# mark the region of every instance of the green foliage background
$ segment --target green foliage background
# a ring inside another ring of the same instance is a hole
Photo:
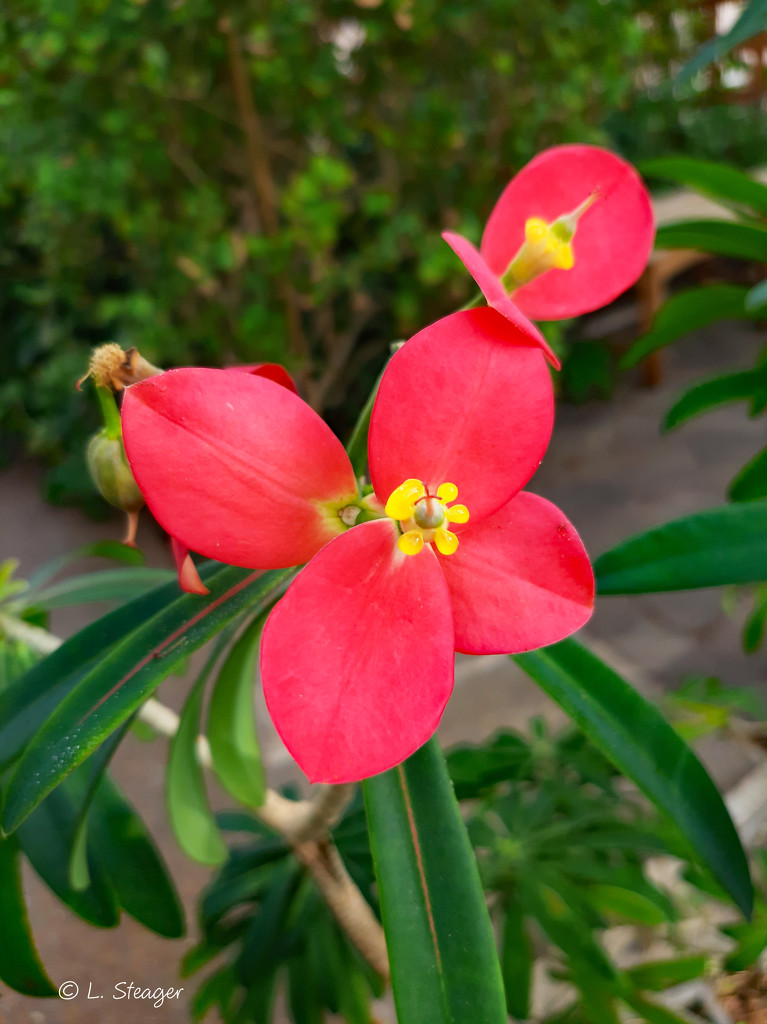
[[[0,443],[6,453],[24,449],[59,465],[50,480],[49,497],[67,501],[92,492],[83,461],[81,439],[95,426],[95,413],[70,385],[84,370],[90,346],[106,340],[135,345],[158,366],[279,360],[297,373],[311,402],[347,424],[334,407],[361,405],[392,338],[405,337],[464,301],[470,284],[438,233],[448,225],[478,237],[483,221],[509,176],[542,147],[569,141],[608,141],[602,126],[608,114],[634,109],[642,67],[663,81],[679,47],[670,25],[670,1],[542,0],[534,5],[506,0],[293,0],[233,1],[225,11],[211,0],[8,0],[0,30],[0,309],[6,334],[0,357]],[[623,120],[618,129],[635,150],[643,143]]]

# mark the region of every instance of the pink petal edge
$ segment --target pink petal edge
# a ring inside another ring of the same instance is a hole
[[[490,306],[495,309],[519,330],[528,335],[543,349],[547,359],[556,370],[561,370],[561,363],[538,328],[526,317],[510,297],[497,275],[491,270],[481,253],[464,237],[456,233],[443,231],[442,237],[453,250],[475,281]]]
[[[545,499],[523,491],[500,510],[480,523],[459,528],[459,549],[451,556],[438,556],[451,592],[456,636],[456,649],[468,654],[517,653],[542,647],[560,641],[583,626],[593,613],[594,579],[587,553],[575,529],[557,507]]]

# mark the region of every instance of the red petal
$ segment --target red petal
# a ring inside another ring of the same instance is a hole
[[[647,263],[653,244],[654,222],[649,196],[635,169],[613,153],[593,146],[567,145],[545,150],[524,167],[506,187],[489,218],[482,240],[481,251],[493,273],[501,277],[524,240],[524,224],[529,217],[539,217],[549,222],[573,210],[597,188],[601,195],[580,220],[572,243],[576,262],[571,270],[550,270],[514,293],[514,301],[526,316],[536,320],[554,320],[581,315],[610,303],[637,280]]]
[[[245,364],[225,368],[229,371],[235,371],[248,373],[271,380],[298,395],[298,389],[292,377],[282,365],[274,363],[259,363],[255,364]]]
[[[548,645],[563,639],[581,627],[593,613],[594,579],[586,551],[574,528],[557,508],[547,500],[527,492],[518,495],[498,512],[478,525],[470,523],[455,531],[460,534],[459,548],[452,556],[438,556],[451,591],[456,635],[456,650],[471,654],[516,653]]]
[[[326,515],[317,503],[355,498],[357,491],[353,470],[341,444],[322,420],[298,396],[268,380],[243,373],[195,368],[172,370],[126,389],[122,412],[125,447],[135,477],[149,507],[164,529],[190,549],[231,564],[266,569],[302,564],[345,528],[337,517]]]
[[[499,509],[527,482],[539,464],[549,440],[553,421],[553,397],[550,375],[539,348],[493,309],[482,308],[453,314],[419,332],[395,354],[384,373],[372,415],[369,446],[371,475],[376,494],[383,501],[408,478],[421,479],[432,494],[442,482],[452,482],[458,487],[458,500],[469,508],[473,522]]]
[[[200,595],[209,595],[209,589],[203,584],[196,567],[186,546],[182,544],[175,538],[171,537],[171,544],[178,575],[179,584],[184,592]]]
[[[528,320],[509,297],[498,276],[490,269],[481,253],[464,237],[452,232],[444,232],[442,236],[463,263],[479,287],[488,303],[521,331],[531,336],[543,350],[548,360],[558,371],[561,367],[560,362],[549,346],[539,329]]]
[[[356,527],[324,548],[297,578],[268,619],[262,639],[261,668],[266,700],[273,720],[289,751],[312,782],[338,783],[362,779],[394,767],[426,742],[436,729],[453,685],[453,631],[449,597],[444,577],[431,549],[414,556],[403,555],[396,546],[397,530],[390,521],[374,521]]]

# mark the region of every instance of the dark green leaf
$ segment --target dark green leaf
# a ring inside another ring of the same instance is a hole
[[[590,886],[588,890],[589,898],[598,912],[613,914],[632,922],[651,927],[668,921],[668,916],[658,904],[643,894],[617,885],[601,884]]]
[[[245,631],[232,648],[219,672],[213,691],[208,712],[208,737],[216,773],[224,786],[241,803],[254,807],[260,806],[265,797],[266,785],[255,723],[254,698],[255,677],[260,635],[264,621],[258,619]]]
[[[0,839],[0,918],[3,934],[0,944],[0,979],[15,990],[34,997],[48,997],[57,995],[57,990],[49,979],[39,958],[30,929],[22,887],[17,838],[12,836]]]
[[[611,668],[574,640],[567,640],[548,648],[515,656],[514,660],[562,707],[603,753],[661,809],[666,812],[700,857],[746,915],[752,911],[753,891],[747,861],[737,834],[719,792],[698,759],[656,708],[637,692]]]
[[[722,930],[738,942],[737,948],[730,953],[725,963],[725,968],[730,971],[741,971],[750,968],[756,961],[767,946],[767,917],[761,916],[756,918],[753,922],[724,927]]]
[[[767,501],[754,501],[741,504],[720,506],[672,521],[629,538],[598,558],[594,564],[599,594],[648,593],[767,581],[767,532],[764,527],[767,510]]]
[[[437,741],[431,740],[402,765],[363,783],[372,849],[391,966],[394,997],[400,1024],[463,1024],[468,1020],[502,1024],[506,1021],[505,997],[494,939],[474,857]]]
[[[767,229],[755,225],[722,220],[694,220],[665,225],[659,228],[656,237],[656,247],[661,248],[689,248],[716,255],[760,262],[767,262]]]
[[[55,710],[24,752],[10,782],[4,809],[4,828],[11,832],[48,792],[138,708],[182,660],[239,615],[248,610],[257,615],[271,602],[273,589],[290,578],[294,570],[260,573],[227,566],[217,568],[204,578],[211,594],[205,599],[189,594],[179,595],[126,636],[92,666]],[[157,600],[155,591],[145,599]]]
[[[115,888],[120,905],[132,917],[157,934],[171,938],[178,938],[184,934],[185,928],[183,908],[171,878],[161,856],[141,819],[110,777],[104,775],[95,794],[89,815],[88,830],[93,849]]]
[[[662,991],[668,988],[702,976],[706,972],[709,960],[709,956],[705,954],[695,954],[675,959],[646,962],[629,969],[627,973],[636,988],[641,990]]]
[[[704,45],[682,68],[678,74],[677,81],[681,83],[688,81],[696,74],[712,63],[719,60],[740,44],[762,32],[767,28],[767,0],[750,0],[731,29],[722,36],[717,36]]]
[[[95,667],[101,663],[110,648],[164,609],[180,595],[175,583],[160,588],[106,615],[73,636],[6,690],[0,693],[0,767],[15,759],[37,730],[41,728],[66,695]]]
[[[88,816],[95,793],[111,760],[130,725],[130,720],[113,733],[84,764],[80,773],[85,781],[84,790],[79,809],[69,866],[70,881],[74,889],[86,889],[90,881],[88,865]]]
[[[673,296],[666,301],[655,316],[651,329],[635,341],[620,360],[619,367],[625,369],[632,367],[652,353],[687,335],[693,331],[726,318],[736,318],[745,316],[745,301],[748,291],[746,287],[717,283],[691,289]]]
[[[87,783],[85,778],[73,775],[47,797],[23,823],[18,830],[18,838],[22,850],[36,872],[61,901],[86,921],[100,927],[114,927],[119,921],[119,908],[116,894],[101,863],[95,858],[93,848],[89,850],[88,862],[89,886],[82,890],[72,887],[69,875],[69,865],[79,818],[79,813]]]
[[[181,714],[177,731],[171,740],[166,779],[166,793],[170,822],[177,840],[189,857],[203,864],[215,866],[227,859],[227,849],[208,800],[203,769],[197,754],[197,749],[205,687],[219,653],[218,644],[190,691]]]
[[[699,414],[717,406],[736,401],[753,399],[767,388],[767,368],[762,367],[751,370],[712,377],[699,382],[682,392],[666,415],[663,426],[667,430],[671,429]]]
[[[755,456],[736,476],[730,484],[728,497],[733,501],[737,502],[750,501],[767,497],[767,446]]]
[[[626,1003],[641,1015],[643,1020],[650,1024],[688,1024],[689,1018],[681,1017],[665,1007],[638,995],[628,995],[624,996]]]
[[[677,184],[705,194],[738,210],[744,210],[767,217],[767,187],[744,172],[729,165],[686,156],[670,156],[644,160],[638,166],[643,176],[673,181]]]
[[[242,947],[236,966],[237,975],[243,984],[250,984],[254,978],[266,976],[275,970],[280,961],[279,939],[283,931],[290,907],[299,885],[300,875],[294,863],[287,863],[278,867],[269,886],[259,903],[243,940]]]
[[[531,944],[525,928],[523,908],[519,902],[512,899],[505,902],[502,929],[501,965],[504,984],[507,1010],[509,1014],[519,1020],[526,1020],[530,1014],[530,997],[533,961]]]

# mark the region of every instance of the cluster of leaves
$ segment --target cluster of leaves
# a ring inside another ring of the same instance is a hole
[[[715,255],[767,265],[767,185],[731,167],[683,157],[671,157],[644,162],[643,169],[647,175],[673,181],[711,197],[734,214],[734,218],[687,221],[660,227],[656,244],[666,248],[692,248]],[[633,366],[642,358],[678,340],[693,330],[729,319],[745,319],[757,322],[767,319],[767,284],[763,281],[754,285],[711,283],[679,292],[662,306],[650,331],[635,342],[622,361],[623,368]],[[679,395],[665,417],[662,428],[669,431],[710,410],[734,402],[746,402],[749,417],[763,416],[767,410],[767,349],[765,345],[751,368],[738,368],[697,381]],[[767,446],[737,471],[728,488],[728,498],[734,504],[726,515],[737,518],[737,506],[767,497]],[[767,592],[762,584],[755,589],[753,610],[744,628],[743,645],[749,653],[760,647],[767,622]]]
[[[107,339],[136,346],[157,366],[281,360],[314,382],[308,393],[316,406],[338,403],[347,392],[360,405],[390,339],[405,336],[455,305],[469,288],[438,229],[461,226],[473,234],[512,172],[547,144],[605,139],[597,126],[629,94],[636,68],[664,59],[678,47],[667,18],[674,5],[665,0],[526,4],[383,0],[350,5],[334,0],[229,5],[226,20],[211,0],[166,4],[95,0],[63,5],[55,0],[12,0],[0,25],[0,258],[6,343],[0,361],[0,436],[23,438],[28,450],[68,464],[52,481],[52,497],[82,495],[88,487],[77,449],[84,431],[81,401],[61,402],[62,383],[78,378],[90,346]],[[654,23],[650,32],[636,21],[639,12]]]
[[[370,999],[383,993],[383,981],[362,959],[348,937],[338,927],[311,878],[293,857],[289,846],[251,814],[240,812],[219,815],[219,825],[225,833],[246,835],[247,840],[231,846],[226,863],[201,896],[198,913],[202,941],[185,956],[181,972],[187,977],[218,958],[216,968],[198,988],[192,1002],[193,1019],[200,1020],[216,1005],[227,1022],[266,1024],[272,1019],[275,994],[284,981],[291,1015],[296,1024],[322,1024],[324,1011],[340,1014],[348,1024],[368,1024]],[[374,874],[362,801],[358,796],[331,835],[350,874],[375,909]]]
[[[549,1024],[617,1024],[620,1003],[653,1024],[677,1024],[681,1019],[655,1000],[652,994],[707,974],[709,955],[681,950],[679,956],[619,969],[607,952],[600,936],[608,926],[625,923],[662,930],[673,942],[673,925],[681,915],[670,895],[647,880],[645,859],[667,853],[686,859],[688,853],[675,828],[632,790],[608,759],[580,732],[570,729],[553,736],[541,721],[533,719],[529,735],[505,730],[482,744],[456,748],[447,755],[447,768],[463,811],[485,892],[495,920],[507,1012],[517,1021],[530,1017],[533,961],[545,953],[548,975],[571,986],[572,1005],[548,1020]],[[350,1024],[369,1024],[371,999],[381,993],[380,983],[336,924],[287,845],[248,813],[219,815],[221,828],[248,836],[230,849],[228,861],[200,898],[201,943],[184,958],[185,977],[216,962],[192,1001],[195,1020],[201,1020],[215,1005],[226,1022],[270,1024],[276,991],[283,979],[294,1024],[319,1024],[329,1010]],[[376,911],[374,867],[362,804],[356,799],[333,832],[334,842],[354,880]],[[724,965],[733,972],[750,967],[767,944],[762,894],[760,890],[754,920],[722,928],[737,944]],[[690,864],[686,877],[707,898],[728,899],[709,874]],[[406,954],[415,955],[413,939]]]
[[[143,821],[105,769],[125,731],[125,726],[49,795],[14,834],[0,838],[0,902],[3,924],[3,941],[0,945],[0,976],[6,984],[30,996],[54,996],[58,992],[38,958],[29,928],[21,872],[22,859],[69,909],[91,925],[106,928],[117,926],[122,910],[161,936],[177,938],[185,931],[184,913],[172,880]],[[113,542],[90,544],[46,565],[28,581],[13,579],[14,563],[6,562],[0,569],[0,701],[6,709],[19,694],[19,683],[41,660],[42,652],[57,642],[47,630],[51,610],[67,605],[138,598],[172,573],[143,567],[140,553]],[[10,771],[29,735],[23,713],[2,718],[0,733],[0,792],[4,794]],[[86,573],[55,582],[52,578],[71,562],[90,557],[106,557],[129,563],[130,567]],[[27,713],[40,716],[36,694],[30,693],[27,700]]]

